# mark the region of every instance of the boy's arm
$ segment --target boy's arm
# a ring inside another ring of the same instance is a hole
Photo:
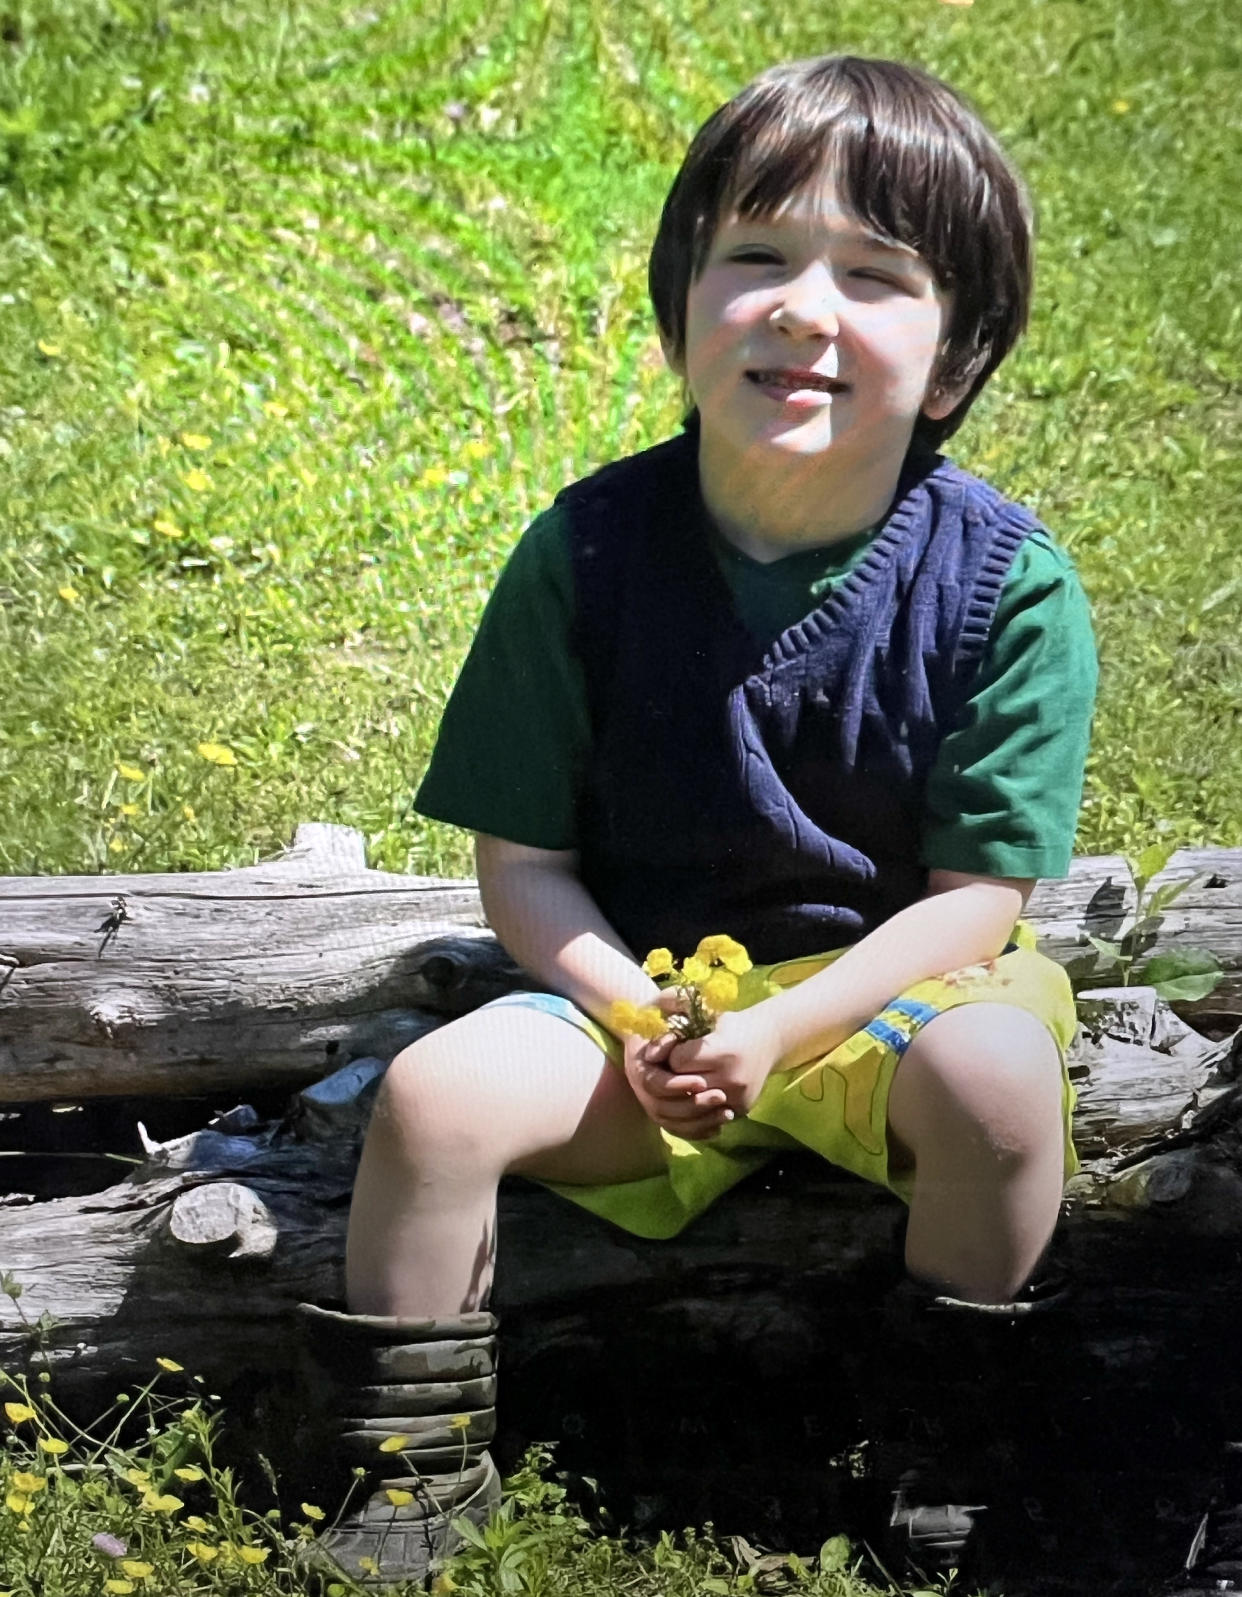
[[[932,869],[925,896],[887,920],[816,975],[745,1010],[722,1014],[710,1036],[676,1045],[667,1059],[674,1093],[690,1078],[723,1091],[728,1108],[743,1115],[751,1108],[769,1074],[829,1052],[879,1014],[892,998],[920,981],[1000,955],[1034,885],[1034,880],[983,876]]]
[[[660,989],[643,971],[603,915],[577,874],[578,853],[572,850],[545,850],[475,833],[476,868],[483,907],[489,924],[510,954],[525,969],[605,1025],[610,1003],[621,998],[643,1005],[656,1003]]]

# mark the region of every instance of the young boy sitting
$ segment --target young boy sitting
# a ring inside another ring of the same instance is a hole
[[[424,1570],[456,1513],[482,1513],[497,1495],[490,1459],[496,1322],[487,1312],[499,1178],[514,1172],[545,1182],[643,1237],[670,1236],[778,1147],[807,1146],[907,1199],[906,1267],[919,1283],[979,1304],[1006,1304],[1027,1283],[1053,1231],[1071,1151],[1064,1053],[1075,1023],[1068,982],[1016,925],[1036,878],[1066,873],[1075,830],[1096,672],[1087,608],[1071,566],[1033,515],[937,454],[1025,326],[1030,288],[1030,212],[1021,183],[979,118],[944,83],[898,62],[829,56],[765,71],[700,129],[668,196],[650,259],[650,286],[665,355],[694,401],[683,434],[572,485],[525,533],[498,583],[445,714],[418,808],[475,832],[478,879],[489,924],[548,992],[503,998],[424,1038],[395,1059],[382,1087],[355,1188],[347,1263],[348,1313],[308,1311],[346,1383],[344,1445],[370,1467],[385,1436],[405,1461],[333,1543],[346,1568],[365,1556],[389,1576]],[[743,943],[757,963],[708,1037],[617,1038],[606,1030],[613,1001],[659,1002],[642,955],[660,945],[681,957],[722,932]],[[894,1513],[926,1557],[957,1560],[971,1519],[905,1484]]]

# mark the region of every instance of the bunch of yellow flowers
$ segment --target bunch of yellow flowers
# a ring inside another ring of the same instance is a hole
[[[615,1033],[654,1039],[671,1032],[683,1040],[707,1035],[713,1029],[716,1015],[736,1002],[739,978],[753,967],[745,946],[725,934],[717,934],[703,938],[694,953],[679,966],[668,948],[657,948],[648,954],[641,969],[668,990],[675,991],[685,1006],[683,1011],[670,1014],[653,1005],[641,1006],[627,1000],[614,1001],[609,1011],[609,1026]]]

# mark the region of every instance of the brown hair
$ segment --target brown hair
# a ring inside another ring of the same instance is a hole
[[[649,261],[649,290],[666,349],[676,361],[684,355],[687,292],[705,264],[714,233],[727,209],[748,217],[769,216],[831,161],[844,205],[876,231],[919,252],[952,302],[935,381],[945,389],[967,387],[964,399],[940,422],[920,415],[914,435],[934,448],[956,431],[983,385],[1019,338],[1026,324],[1031,291],[1032,209],[1022,181],[977,113],[942,81],[914,67],[885,59],[827,56],[778,66],[764,72],[709,118],[696,134],[667,197]]]

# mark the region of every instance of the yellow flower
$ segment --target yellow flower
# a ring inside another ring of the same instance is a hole
[[[121,803],[119,809],[121,814],[127,817],[132,817],[139,814],[139,805],[132,802]]]
[[[384,1493],[393,1507],[405,1506],[413,1501],[413,1494],[407,1490],[388,1488]]]
[[[743,975],[753,968],[751,959],[743,946],[739,944],[730,952],[723,957],[722,962],[726,970],[737,976]]]
[[[712,973],[702,985],[701,990],[703,997],[711,1007],[718,1010],[723,1009],[736,1000],[738,989],[737,978],[727,970],[719,970]]]
[[[200,1533],[205,1533],[211,1528],[205,1520],[199,1515],[188,1515],[184,1522],[187,1527]]]
[[[288,407],[276,400],[264,401],[262,407],[263,411],[270,417],[278,420],[283,419],[289,415]]]
[[[191,805],[187,804],[182,804],[181,809],[183,817],[187,822],[193,822],[196,817],[196,813]]]
[[[212,481],[208,474],[196,467],[187,472],[181,473],[181,479],[192,492],[201,493],[208,491],[212,485]]]
[[[29,1495],[33,1495],[47,1486],[47,1482],[45,1477],[34,1475],[28,1472],[20,1471],[13,1475],[11,1483],[19,1492]]]
[[[142,769],[124,762],[115,761],[117,773],[126,781],[139,782],[145,780],[146,774]]]
[[[413,1438],[407,1435],[395,1435],[386,1438],[378,1444],[378,1450],[385,1453],[396,1453],[409,1446]]]
[[[104,1585],[105,1592],[119,1594],[132,1593],[135,1589],[132,1581],[114,1578],[105,1580]]]
[[[662,1036],[667,1029],[667,1023],[661,1011],[653,1006],[641,1007],[627,1000],[616,1000],[610,1005],[608,1027],[618,1035],[631,1035],[652,1039]]]
[[[189,1482],[196,1482],[204,1479],[204,1473],[198,1466],[185,1466],[174,1469],[174,1473],[179,1479]]]
[[[110,852],[118,854],[125,852],[127,846],[124,841],[119,838],[113,838],[109,845]]]
[[[429,467],[423,472],[418,480],[418,486],[427,487],[440,487],[446,484],[448,480],[448,471],[440,466],[434,465]]]
[[[40,1437],[37,1444],[40,1449],[49,1454],[55,1456],[63,1454],[69,1451],[69,1442],[56,1438]]]
[[[184,532],[173,520],[166,518],[158,518],[153,521],[153,529],[162,535],[169,538],[181,538],[185,536]]]
[[[144,1561],[124,1559],[121,1562],[121,1567],[125,1574],[133,1579],[146,1580],[154,1571],[154,1566]]]
[[[375,1560],[367,1556],[361,1556],[358,1560],[359,1567],[368,1573],[378,1573],[378,1566]]]
[[[655,1006],[645,1006],[637,1011],[633,1025],[634,1034],[646,1040],[654,1040],[664,1036],[668,1029],[668,1022],[663,1012]]]
[[[71,605],[77,603],[81,597],[79,593],[70,583],[57,588],[58,596],[66,603]]]
[[[156,1358],[156,1364],[166,1371],[177,1373],[182,1372],[184,1368],[181,1364],[170,1358],[161,1356]],[[199,751],[202,752],[201,745]]]
[[[171,1494],[158,1494],[149,1490],[143,1496],[141,1507],[146,1511],[157,1513],[175,1513],[184,1506],[183,1500]]]
[[[130,1468],[124,1472],[123,1478],[134,1486],[145,1487],[149,1486],[151,1477],[147,1471],[137,1468]]]
[[[715,964],[721,964],[735,975],[741,975],[753,967],[744,946],[731,937],[723,934],[715,934],[701,939],[696,952],[696,958]]]
[[[212,439],[208,436],[190,432],[184,432],[180,435],[183,446],[194,451],[203,451],[211,447]]]
[[[9,1401],[4,1403],[4,1412],[11,1423],[16,1424],[35,1419],[36,1411],[33,1407],[25,1403]]]
[[[696,956],[691,956],[684,961],[683,972],[685,980],[696,985],[706,980],[712,971],[708,962]]]
[[[208,1563],[219,1555],[219,1549],[209,1544],[198,1541],[192,1541],[187,1544],[187,1550],[201,1563]]]
[[[47,358],[52,359],[59,357],[62,352],[61,345],[39,339],[37,343],[38,350]]]
[[[619,1034],[627,1034],[632,1030],[639,1006],[628,1000],[616,1000],[611,1003],[609,1011],[609,1028]]]
[[[467,459],[476,460],[484,458],[488,455],[488,447],[483,441],[476,439],[470,439],[464,445],[462,451],[463,456]]]
[[[270,1553],[270,1549],[247,1546],[243,1546],[237,1549],[238,1556],[246,1564],[257,1565],[266,1561]]]
[[[234,753],[229,747],[213,742],[202,742],[196,745],[196,752],[205,760],[216,765],[228,767],[236,766],[238,762]]]
[[[446,1573],[441,1573],[435,1577],[430,1588],[432,1597],[448,1597],[452,1593],[460,1589],[451,1576]]]
[[[669,949],[661,947],[653,950],[649,953],[643,963],[642,968],[645,973],[653,978],[667,974],[673,969],[674,963],[673,955]]]
[[[303,1513],[312,1521],[322,1521],[325,1517],[325,1511],[313,1504],[304,1502],[300,1505]]]
[[[20,1516],[29,1515],[32,1511],[33,1506],[31,1498],[23,1493],[11,1492],[5,1496],[5,1506],[14,1514]]]
[[[459,1414],[452,1417],[449,1423],[449,1428],[455,1431],[463,1431],[469,1428],[471,1422],[471,1418],[469,1414]]]
[[[1114,113],[1118,115],[1125,115],[1131,108],[1131,102],[1125,99],[1117,99],[1112,102],[1111,108]]]

